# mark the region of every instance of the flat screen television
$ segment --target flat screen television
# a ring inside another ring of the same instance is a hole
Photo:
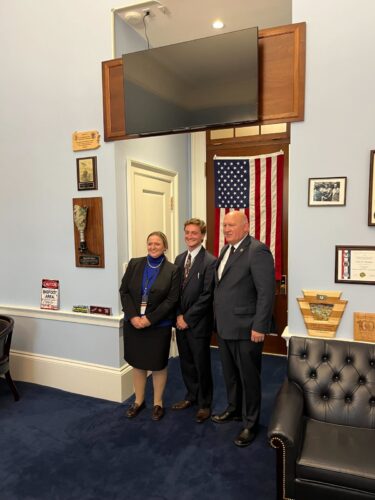
[[[123,59],[125,110],[125,129],[127,135],[155,135],[173,132],[191,131],[222,126],[250,123],[258,119],[258,29],[255,27],[180,43],[124,54]]]

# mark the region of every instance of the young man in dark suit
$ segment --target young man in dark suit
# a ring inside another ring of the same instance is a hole
[[[219,257],[216,272],[214,298],[214,309],[218,339],[229,406],[221,413],[211,417],[215,423],[224,423],[234,420],[243,420],[243,429],[233,442],[240,447],[249,445],[255,437],[259,420],[261,396],[260,376],[262,351],[265,335],[270,331],[275,289],[274,264],[272,255],[268,247],[259,241],[249,236],[249,224],[245,213],[234,211],[225,215],[223,225],[223,233],[228,244],[224,247]]]
[[[188,250],[176,257],[175,263],[181,270],[183,276],[179,303],[177,311],[176,324],[176,334],[180,360],[182,376],[187,390],[185,399],[174,404],[171,409],[180,410],[188,408],[194,404],[198,404],[198,410],[195,416],[196,422],[201,423],[210,418],[213,389],[210,354],[210,342],[213,325],[213,317],[212,304],[216,258],[209,253],[202,245],[206,232],[206,226],[203,220],[192,218],[184,223],[185,240]]]

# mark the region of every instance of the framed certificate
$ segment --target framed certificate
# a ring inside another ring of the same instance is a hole
[[[336,246],[335,263],[335,282],[338,283],[365,284],[375,284],[375,246]]]

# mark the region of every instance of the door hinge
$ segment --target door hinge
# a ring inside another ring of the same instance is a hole
[[[170,208],[173,212],[174,208],[174,199],[173,195],[170,199]]]

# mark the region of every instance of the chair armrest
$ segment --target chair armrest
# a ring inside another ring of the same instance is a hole
[[[303,410],[304,404],[302,391],[296,384],[286,379],[280,389],[277,395],[270,422],[268,429],[268,438],[271,444],[276,441],[281,440],[285,446],[298,448],[300,443],[301,429],[303,421]]]
[[[294,383],[286,379],[284,382],[277,395],[268,430],[268,437],[270,445],[276,449],[277,479],[277,484],[278,498],[295,498],[295,474],[296,460],[301,446],[304,422],[303,413],[304,404],[302,390]]]

